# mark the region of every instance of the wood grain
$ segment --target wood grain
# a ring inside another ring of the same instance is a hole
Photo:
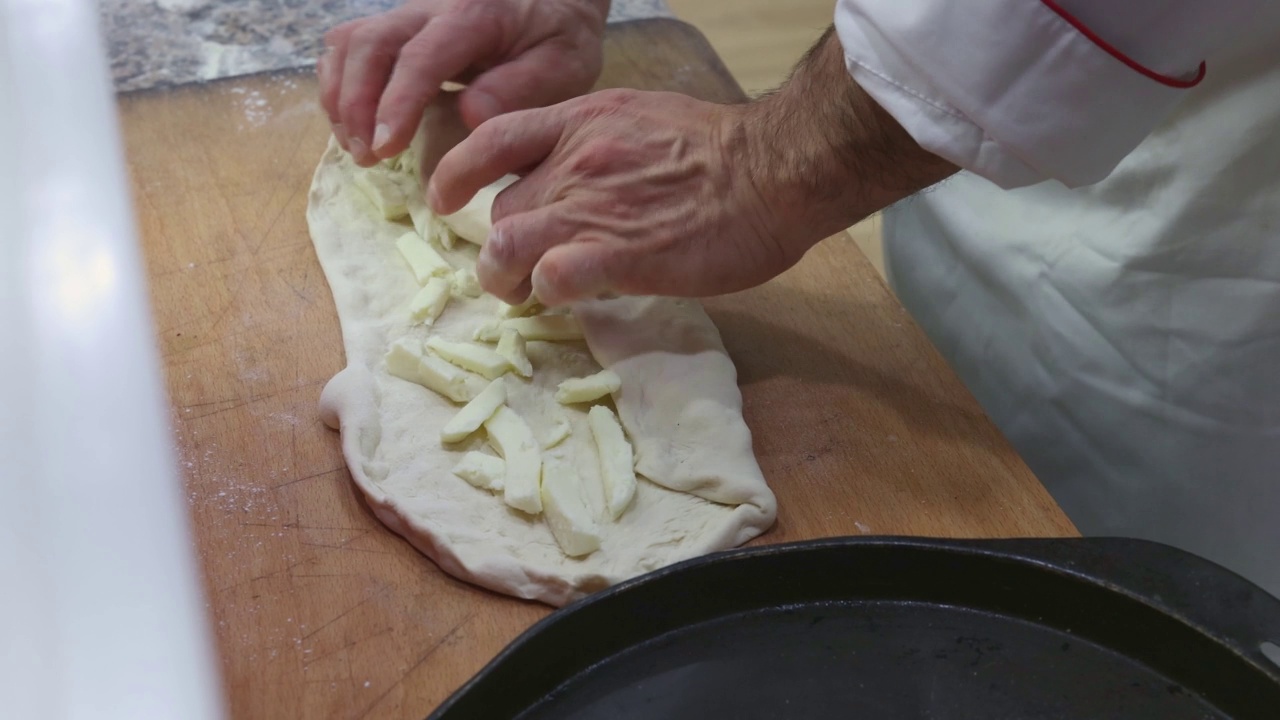
[[[284,74],[237,79],[167,92],[124,96],[120,108],[160,345],[164,357],[178,454],[181,460],[231,709],[236,717],[421,718],[548,609],[481,591],[450,578],[376,521],[351,485],[335,435],[318,420],[317,399],[323,384],[344,365],[334,306],[308,237],[304,215],[309,180],[329,134],[309,75]],[[780,279],[760,289],[708,303],[740,368],[747,418],[755,433],[759,457],[781,503],[780,523],[762,542],[864,532],[967,536],[1066,535],[1073,529],[924,339],[851,243],[835,238]],[[672,21],[649,21],[611,29],[603,84],[675,89],[709,99],[732,102],[741,92],[697,32]]]
[[[794,65],[834,20],[835,1],[831,0],[788,0],[782,3],[775,0],[666,0],[669,7],[678,18],[695,26],[700,30],[739,83],[752,95],[772,89],[785,80]]]

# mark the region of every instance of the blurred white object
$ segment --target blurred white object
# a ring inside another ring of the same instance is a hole
[[[220,688],[181,484],[175,465],[118,135],[94,3],[88,0],[0,0],[0,297],[0,638],[0,715],[15,718],[213,718],[222,716]]]

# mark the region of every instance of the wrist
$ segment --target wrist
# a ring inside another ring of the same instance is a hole
[[[957,167],[925,150],[854,81],[844,65],[844,54],[837,37],[829,31],[797,66],[790,79],[778,90],[742,107],[734,115],[738,128],[724,133],[739,138],[729,152],[737,152],[773,227],[774,235],[801,254],[814,244],[846,228],[877,211],[953,174]]]

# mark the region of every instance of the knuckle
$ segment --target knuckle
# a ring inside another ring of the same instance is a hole
[[[510,121],[507,116],[500,115],[481,124],[473,133],[475,140],[473,145],[482,149],[485,154],[483,160],[487,163],[494,163],[499,161],[515,143],[516,137],[516,128]]]
[[[536,269],[537,277],[535,281],[536,291],[540,299],[546,302],[557,304],[563,300],[566,294],[568,273],[564,263],[559,256],[550,255],[543,258],[538,264]]]
[[[634,103],[636,96],[634,91],[622,89],[609,89],[595,92],[572,101],[573,105],[567,108],[569,117],[579,124],[585,124],[591,121],[619,114],[627,111],[628,107]]]
[[[579,122],[587,121],[599,115],[600,101],[596,96],[602,93],[597,92],[567,101],[565,108],[568,115],[573,119]]]
[[[514,262],[516,253],[516,244],[513,237],[514,231],[513,223],[508,222],[494,224],[484,249],[489,257],[490,261],[500,268],[506,268]]]
[[[376,44],[382,35],[381,25],[377,23],[366,23],[354,29],[350,34],[348,39],[350,45],[362,47]]]
[[[366,19],[356,19],[337,25],[325,33],[323,37],[324,45],[330,48],[341,48],[347,44],[352,33],[358,28],[366,23]]]
[[[355,47],[351,49],[359,48],[369,54],[383,54],[396,52],[398,48],[390,47],[402,33],[402,29],[385,17],[378,22],[370,22],[357,27],[351,34],[349,43]]]
[[[615,88],[602,91],[594,95],[595,100],[599,110],[603,112],[615,112],[623,109],[632,103],[636,97],[636,92],[628,89],[619,89]]]
[[[536,267],[535,285],[539,296],[546,303],[554,305],[570,303],[584,298],[596,296],[610,289],[605,266],[607,260],[597,248],[578,244],[561,252],[551,253],[543,257]]]
[[[341,97],[337,104],[338,114],[348,122],[353,118],[363,112],[365,104],[362,97]]]
[[[415,72],[429,67],[432,63],[434,53],[431,45],[427,42],[421,41],[416,37],[400,49],[396,61],[397,69],[404,68],[412,68]]]
[[[510,285],[505,276],[496,269],[485,254],[481,254],[476,265],[476,271],[479,282],[486,292],[501,297],[505,294]]]
[[[495,198],[491,208],[491,215],[495,223],[495,231],[498,226],[498,222],[512,215],[515,209],[515,200],[509,188],[500,192]]]
[[[504,34],[506,13],[497,3],[477,2],[463,2],[454,6],[453,11],[446,16],[450,22],[456,24],[460,29],[482,38],[500,37]]]
[[[570,161],[570,168],[572,172],[582,175],[595,175],[607,172],[626,151],[625,145],[615,140],[609,139],[597,139],[585,143],[574,155]]]
[[[411,64],[415,69],[430,65],[438,54],[438,44],[433,41],[433,36],[424,28],[407,41],[399,50],[397,60],[398,64]]]

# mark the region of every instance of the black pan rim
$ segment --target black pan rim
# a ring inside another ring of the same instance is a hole
[[[1185,552],[1160,543],[1129,538],[1091,537],[964,539],[899,536],[843,536],[731,549],[688,560],[633,578],[564,606],[530,626],[432,712],[427,720],[443,717],[453,706],[500,667],[522,651],[535,638],[571,622],[586,609],[603,607],[650,585],[666,582],[705,567],[830,551],[901,550],[942,553],[968,560],[984,560],[1015,565],[1115,593],[1147,610],[1177,621],[1191,630],[1223,646],[1239,660],[1280,685],[1280,670],[1264,656],[1260,647],[1245,647],[1238,641],[1142,591],[1051,559],[1054,550],[1103,552],[1136,548],[1178,556],[1213,569],[1217,578],[1249,589],[1274,604],[1275,620],[1280,624],[1280,602],[1237,574]]]

